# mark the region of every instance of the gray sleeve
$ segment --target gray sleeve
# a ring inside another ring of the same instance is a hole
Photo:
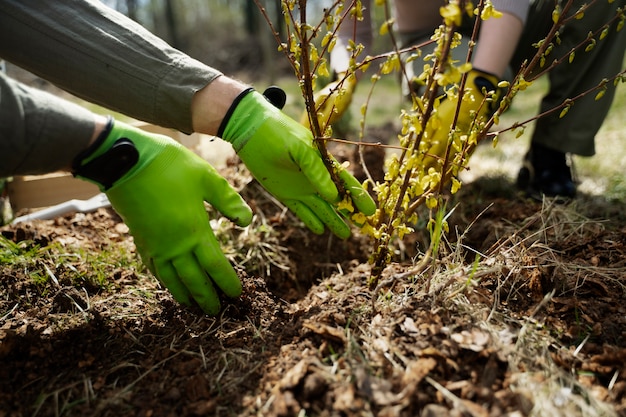
[[[95,0],[2,0],[0,4],[0,57],[32,72],[81,98],[135,118],[188,133],[192,132],[190,108],[192,95],[222,74],[173,48],[130,19]]]
[[[42,91],[30,88],[12,80],[0,72],[0,178],[16,175],[26,175],[53,172],[69,166],[75,155],[86,148],[94,132],[94,115],[82,107]]]
[[[530,5],[530,0],[492,0],[493,5],[495,9],[501,12],[506,12],[515,16],[519,18],[524,25],[527,18],[528,12]]]

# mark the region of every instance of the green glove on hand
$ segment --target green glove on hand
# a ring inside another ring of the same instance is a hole
[[[340,201],[339,193],[324,164],[317,148],[313,145],[311,132],[296,121],[288,117],[258,92],[248,89],[239,95],[232,105],[219,130],[218,135],[231,143],[239,156],[251,173],[265,188],[298,216],[314,233],[321,234],[326,226],[340,238],[348,238],[351,230],[337,212],[337,206]],[[375,203],[356,178],[336,163],[340,178],[343,182],[355,209],[366,215],[373,215],[376,209]]]
[[[240,226],[251,224],[252,211],[241,197],[217,171],[204,160],[169,137],[152,134],[111,119],[106,129],[92,146],[74,160],[74,176],[96,183],[107,195],[112,205],[128,226],[143,261],[154,275],[167,287],[176,300],[190,306],[193,300],[208,314],[215,315],[220,311],[220,303],[217,288],[231,298],[241,295],[242,287],[237,274],[221,250],[211,228],[204,202],[208,202],[224,215]]]
[[[474,121],[485,122],[491,116],[496,106],[499,90],[497,86],[499,81],[494,75],[486,73],[473,69],[467,75],[464,92],[456,124],[456,130],[462,135],[469,134]],[[427,152],[430,156],[424,158],[424,171],[427,172],[432,167],[440,170],[448,147],[449,133],[452,128],[453,119],[457,108],[458,100],[444,99],[436,110],[434,123],[430,122],[427,126],[427,133],[431,140],[431,147]],[[454,160],[455,155],[460,151],[459,144],[453,144],[448,155],[448,161]]]
[[[328,84],[315,94],[314,98],[318,121],[321,130],[324,131],[326,126],[331,125],[338,121],[349,107],[357,84],[356,78],[353,74],[346,78],[344,74],[339,74],[338,80]],[[302,125],[311,130],[311,127],[308,112],[304,111],[300,121]]]

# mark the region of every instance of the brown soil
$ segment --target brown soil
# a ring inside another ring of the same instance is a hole
[[[509,180],[484,178],[464,187],[453,203],[459,203],[450,221],[450,231],[438,261],[416,273],[409,258],[424,250],[429,241],[423,227],[397,247],[397,258],[385,271],[377,292],[368,290],[370,242],[357,233],[347,241],[309,234],[250,183],[242,192],[275,231],[273,243],[283,248],[283,264],[240,269],[245,289],[241,299],[226,301],[222,315],[213,319],[176,303],[137,262],[131,237],[112,209],[1,227],[1,234],[27,251],[57,244],[57,256],[45,255],[29,268],[17,268],[7,261],[0,268],[0,416],[159,416],[232,415],[297,416],[506,416],[561,415],[626,415],[626,306],[623,299],[626,282],[626,219],[619,204],[584,195],[571,205],[550,205],[524,199],[513,192]],[[128,251],[128,262],[112,265],[98,255],[113,250]],[[106,276],[105,284],[95,282],[98,274]],[[477,253],[483,254],[472,273]]]

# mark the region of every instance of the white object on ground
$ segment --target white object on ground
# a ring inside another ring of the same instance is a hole
[[[81,200],[73,199],[26,215],[15,218],[10,224],[14,224],[35,219],[51,219],[72,212],[83,212],[83,213],[95,211],[99,208],[108,207],[111,205],[105,193],[101,193],[89,199]]]

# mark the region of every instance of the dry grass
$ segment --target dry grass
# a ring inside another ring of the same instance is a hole
[[[584,218],[572,208],[547,202],[542,210],[528,220],[527,224],[537,226],[517,230],[485,258],[480,263],[474,275],[477,279],[497,276],[498,284],[494,291],[493,305],[486,320],[477,320],[473,325],[486,330],[507,359],[512,382],[511,389],[529,399],[533,405],[527,414],[534,416],[610,416],[617,415],[612,407],[600,399],[605,393],[594,392],[598,387],[592,388],[582,385],[574,372],[566,370],[554,363],[555,353],[577,356],[589,336],[572,352],[571,347],[562,344],[546,322],[550,313],[544,310],[554,297],[566,296],[577,287],[577,282],[564,282],[547,293],[540,302],[533,306],[528,315],[506,312],[507,301],[515,297],[515,293],[532,291],[532,280],[528,280],[528,271],[550,268],[573,280],[580,264],[562,262],[553,247],[555,242],[586,240],[587,234],[594,235],[602,224]],[[471,317],[484,317],[486,305],[475,304],[467,293],[454,295],[454,302]],[[586,276],[596,275],[605,280],[622,280],[625,268],[613,268],[602,271],[590,268]],[[519,262],[524,259],[531,262]]]
[[[416,278],[417,282],[394,296],[389,293],[383,294],[374,305],[375,310],[393,311],[404,308],[408,298],[427,298],[431,305],[446,308],[452,303],[454,311],[461,312],[468,319],[467,327],[477,331],[472,335],[479,339],[485,334],[506,361],[511,375],[511,390],[522,398],[524,414],[534,416],[617,416],[613,408],[606,403],[607,391],[581,383],[581,375],[555,364],[554,357],[560,355],[583,358],[580,353],[590,335],[573,348],[562,344],[546,322],[548,315],[546,308],[554,297],[571,296],[585,279],[616,283],[618,287],[623,285],[624,267],[597,268],[564,261],[555,248],[563,242],[587,241],[605,227],[605,220],[591,220],[585,216],[587,198],[568,206],[558,205],[546,200],[541,210],[526,220],[523,225],[511,223],[505,237],[475,264],[467,264],[461,252],[470,249],[460,241],[454,246],[456,250],[441,257],[423,274],[430,277],[430,293],[423,293],[424,281]],[[623,201],[626,196],[626,153],[620,151],[626,138],[622,117],[626,106],[626,98],[620,85],[613,107],[597,137],[597,155],[592,158],[574,157],[576,174],[580,182],[579,190],[592,198],[601,196],[610,201]],[[504,135],[496,147],[486,145],[478,148],[470,164],[471,169],[461,177],[467,183],[486,176],[507,178],[513,183],[527,148],[533,125],[517,140],[512,133]],[[398,372],[408,374],[410,365],[394,354],[394,348],[375,323],[358,325],[359,335],[346,334],[354,348],[350,353],[355,368],[341,378],[362,378],[361,368],[373,369],[374,374],[386,363]],[[506,305],[521,293],[533,292],[532,273],[547,269],[556,275],[568,277],[566,282],[561,282],[545,295],[526,315],[507,311]],[[501,118],[500,127],[532,117],[547,87],[546,80],[541,80],[517,97],[511,110]],[[431,378],[426,373],[422,377],[439,392],[446,401],[471,415],[483,415]],[[398,112],[395,106],[375,109],[372,124],[396,120]],[[388,98],[400,93],[396,85],[380,83],[384,91],[373,102],[392,102]],[[485,295],[476,283],[490,279],[496,282],[490,303],[476,302],[485,300]],[[382,398],[379,402],[399,405],[402,398]],[[392,279],[407,279],[407,271],[391,275]]]

